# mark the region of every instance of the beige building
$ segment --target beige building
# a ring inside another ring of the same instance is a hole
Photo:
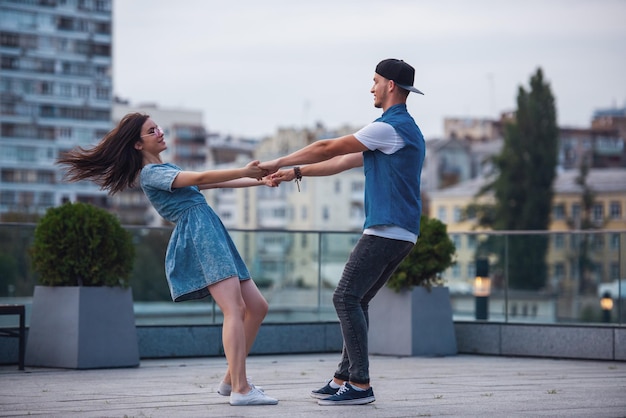
[[[626,277],[625,266],[619,261],[626,259],[626,237],[616,231],[626,231],[626,168],[591,169],[586,182],[596,195],[590,216],[596,230],[578,231],[582,210],[582,188],[575,182],[579,174],[578,170],[569,170],[559,173],[554,184],[555,193],[550,230],[552,232],[547,260],[550,268],[550,285],[553,289],[574,288],[579,280],[588,280],[592,286]],[[459,184],[452,187],[431,193],[431,215],[447,224],[449,232],[457,247],[457,265],[445,273],[444,277],[454,286],[466,287],[471,284],[474,277],[475,252],[478,242],[483,238],[478,232],[476,220],[463,215],[469,203],[493,203],[493,196],[486,195],[476,202],[475,195],[486,182],[485,178],[477,178]],[[588,254],[593,264],[585,279],[579,279],[584,274],[578,271],[581,240],[589,240]]]

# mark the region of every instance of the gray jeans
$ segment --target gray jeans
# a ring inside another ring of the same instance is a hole
[[[340,323],[343,339],[342,357],[334,376],[338,379],[351,382],[365,384],[369,383],[368,334],[369,319],[368,314],[369,303],[390,277],[400,263],[410,252],[414,244],[410,242],[385,238],[369,235],[363,235],[352,251],[343,272],[342,277],[333,295],[333,301]]]

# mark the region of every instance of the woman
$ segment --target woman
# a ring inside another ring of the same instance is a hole
[[[92,180],[112,195],[134,185],[138,176],[141,187],[151,203],[163,218],[176,224],[170,239],[166,255],[166,274],[172,297],[175,302],[201,298],[211,295],[223,313],[223,344],[228,366],[225,376],[217,392],[230,398],[230,405],[264,405],[277,404],[277,400],[268,396],[249,382],[246,377],[246,358],[268,309],[268,304],[252,280],[245,265],[220,219],[209,206],[199,190],[217,187],[244,187],[261,184],[272,185],[271,180],[261,180],[265,172],[258,167],[259,161],[252,161],[242,168],[199,172],[183,171],[175,165],[162,162],[160,155],[167,147],[162,129],[147,115],[138,113],[127,114],[94,148],[88,150],[78,147],[64,154],[57,162],[68,166],[67,177],[68,181]]]

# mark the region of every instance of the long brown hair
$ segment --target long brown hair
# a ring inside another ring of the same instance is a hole
[[[101,189],[108,190],[111,195],[133,186],[142,166],[143,157],[141,152],[134,147],[137,141],[141,140],[141,128],[150,115],[139,113],[130,113],[125,116],[114,129],[109,132],[95,147],[88,149],[77,147],[61,155],[56,163],[69,166],[64,178],[72,182],[83,180],[90,180],[99,185]]]

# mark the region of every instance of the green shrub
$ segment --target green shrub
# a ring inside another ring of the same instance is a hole
[[[420,235],[415,245],[409,254],[400,264],[386,285],[397,291],[402,291],[417,286],[423,286],[429,289],[433,286],[443,284],[439,274],[454,264],[453,257],[456,251],[455,245],[447,234],[447,226],[439,220],[421,215]]]
[[[66,203],[61,206],[48,209],[44,217],[40,219],[36,226],[33,246],[30,251],[34,270],[39,274],[38,279],[39,284],[49,286],[115,286],[128,287],[134,261],[135,251],[131,236],[121,225],[118,219],[112,214],[103,209],[84,203]]]

